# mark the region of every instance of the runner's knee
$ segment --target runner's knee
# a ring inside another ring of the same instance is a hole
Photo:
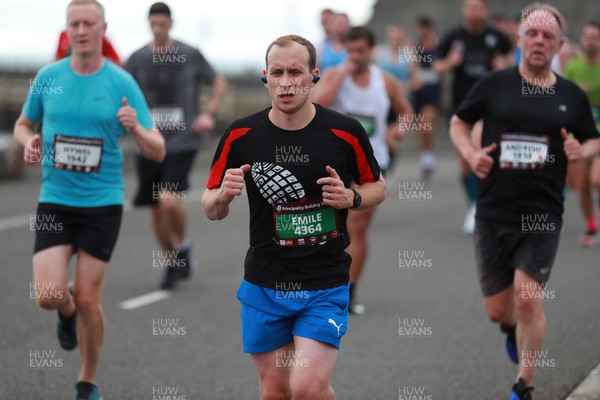
[[[295,382],[295,384],[293,380],[292,388],[293,400],[302,400],[325,399],[331,398],[331,394],[333,390],[330,391],[330,386],[328,381],[324,381],[316,377],[312,377],[315,378],[308,381]]]
[[[492,322],[497,323],[501,323],[505,321],[508,317],[510,313],[510,305],[498,304],[492,305],[486,305],[486,312],[488,317]]]
[[[36,296],[37,304],[42,308],[48,310],[54,310],[62,306],[67,300],[67,293],[66,289],[57,289],[49,291],[43,290],[36,290]]]
[[[530,319],[535,317],[539,315],[543,312],[542,307],[541,296],[537,296],[532,294],[524,294],[523,289],[518,289],[515,295],[515,308],[517,312],[520,319]]]
[[[76,291],[74,295],[74,299],[77,310],[92,310],[100,308],[99,299],[95,294],[86,293],[82,291]]]
[[[177,198],[177,194],[173,192],[167,192],[167,195],[163,196],[160,201],[160,205],[161,209],[167,212],[172,212],[178,208],[180,204],[180,200]]]
[[[261,400],[292,400],[292,395],[289,387],[281,387],[265,385],[261,384]]]

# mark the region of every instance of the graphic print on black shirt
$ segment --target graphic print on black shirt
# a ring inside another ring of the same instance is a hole
[[[510,40],[501,32],[487,26],[483,33],[475,35],[468,32],[465,28],[461,26],[448,33],[439,46],[436,55],[439,58],[445,58],[453,47],[457,47],[461,49],[463,53],[463,63],[453,70],[453,88],[452,97],[454,110],[459,105],[475,82],[483,76],[492,70],[492,61],[494,57],[499,54],[505,55],[510,52],[512,46]]]
[[[268,109],[234,122],[225,132],[217,149],[207,185],[208,190],[220,187],[226,170],[248,164],[252,169],[244,176],[250,211],[250,249],[245,265],[245,279],[261,286],[274,287],[277,281],[301,281],[306,290],[319,289],[347,284],[350,260],[344,250],[349,243],[346,227],[347,210],[337,210],[323,204],[322,189],[317,180],[328,175],[325,167],[329,165],[336,170],[346,187],[353,181],[359,184],[378,181],[380,172],[365,131],[356,120],[316,105],[316,115],[305,128],[295,131],[281,130],[268,119]]]
[[[587,96],[577,85],[559,76],[555,85],[546,89],[543,94],[537,97],[530,95],[529,82],[521,77],[517,66],[491,73],[478,81],[456,111],[456,116],[469,123],[474,123],[483,117],[482,148],[496,142],[497,148],[492,154],[494,164],[488,176],[478,184],[477,218],[519,223],[524,214],[546,214],[555,218],[561,218],[563,211],[563,194],[567,162],[561,130],[562,126],[581,143],[599,136],[595,127]]]

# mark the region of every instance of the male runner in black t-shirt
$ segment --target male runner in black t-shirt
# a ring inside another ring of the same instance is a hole
[[[534,6],[525,9],[517,40],[523,54],[519,66],[490,74],[478,81],[452,117],[450,133],[454,144],[479,178],[475,235],[476,262],[487,315],[507,334],[507,350],[511,359],[520,367],[510,400],[531,400],[531,383],[536,366],[541,365],[540,352],[546,330],[546,320],[541,301],[546,297],[544,291],[557,250],[562,222],[564,188],[567,162],[591,158],[600,151],[600,142],[586,94],[576,85],[551,72],[551,60],[562,44],[561,34],[562,16],[555,8],[548,6]],[[482,149],[477,149],[470,140],[469,133],[473,124],[483,118]]]
[[[440,74],[452,70],[453,74],[452,93],[452,107],[453,113],[471,88],[479,79],[490,71],[505,68],[512,65],[511,41],[501,32],[489,27],[486,22],[488,11],[486,0],[463,0],[462,11],[465,20],[464,24],[449,32],[441,42],[436,53],[436,59],[433,64],[434,70]],[[465,160],[459,157],[459,165],[462,183],[469,202],[469,206],[462,229],[464,234],[473,234],[476,195],[477,191],[477,180]],[[473,141],[478,145],[482,125],[478,124],[474,128]]]
[[[358,121],[309,102],[311,90],[318,80],[315,49],[308,40],[290,34],[278,39],[267,48],[265,70],[262,78],[273,102],[270,108],[236,121],[227,129],[217,149],[202,202],[205,214],[212,220],[226,218],[231,202],[246,188],[250,209],[250,248],[246,257],[244,279],[237,294],[242,306],[242,339],[245,353],[251,353],[260,379],[261,398],[333,399],[335,395],[329,381],[335,365],[341,336],[346,332],[350,258],[343,250],[350,244],[345,222],[349,208],[366,209],[381,203],[385,197],[385,185],[366,133]],[[359,185],[354,189],[348,189],[352,181]]]

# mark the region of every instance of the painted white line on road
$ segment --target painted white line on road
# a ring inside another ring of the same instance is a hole
[[[600,363],[588,376],[565,400],[589,400],[600,399]]]
[[[0,218],[0,232],[20,228],[24,228],[30,226],[30,219],[35,214],[20,214],[22,215],[11,216],[13,217]],[[185,202],[200,202],[204,190],[200,190],[196,189],[198,190],[193,190],[187,193],[187,196],[182,200]],[[124,213],[132,211],[134,208],[130,200],[126,200],[126,201],[123,207],[123,211]]]
[[[155,302],[169,298],[170,296],[169,292],[164,290],[158,290],[124,301],[120,303],[120,308],[124,310],[131,310],[139,308],[150,304]]]
[[[23,214],[19,215],[0,219],[0,231],[4,231],[17,228],[21,228],[26,227],[30,225],[30,214]]]

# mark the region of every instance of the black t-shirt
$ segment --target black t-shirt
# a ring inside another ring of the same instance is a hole
[[[347,210],[336,210],[322,204],[322,189],[315,181],[328,175],[325,168],[327,164],[335,169],[347,188],[353,180],[358,184],[378,181],[380,172],[367,135],[358,121],[336,112],[316,105],[316,115],[305,128],[295,131],[286,131],[275,126],[268,118],[270,108],[236,121],[228,127],[216,151],[207,185],[208,190],[220,187],[226,170],[248,164],[253,168],[244,175],[250,210],[250,249],[246,258],[244,279],[261,286],[273,287],[282,282],[300,282],[304,291],[347,285],[350,259],[344,250],[350,241],[346,227]]]
[[[487,26],[483,33],[475,35],[468,32],[464,27],[460,26],[447,34],[440,44],[436,53],[437,58],[445,58],[454,46],[460,47],[463,51],[463,63],[458,67],[453,69],[453,90],[452,94],[453,110],[459,105],[475,82],[483,76],[492,70],[492,60],[496,54],[506,55],[511,51],[512,45],[509,39],[501,32]]]
[[[561,136],[561,126],[581,142],[599,136],[594,123],[587,96],[577,85],[559,76],[555,85],[547,88],[532,85],[521,77],[516,66],[505,70],[493,72],[478,81],[456,111],[456,115],[465,122],[474,123],[482,117],[484,122],[482,138],[482,147],[495,143],[499,146],[492,154],[494,164],[488,176],[478,183],[477,218],[510,222],[520,222],[524,214],[545,214],[561,219],[563,211],[563,192],[565,181],[567,161],[563,146],[564,142]]]

